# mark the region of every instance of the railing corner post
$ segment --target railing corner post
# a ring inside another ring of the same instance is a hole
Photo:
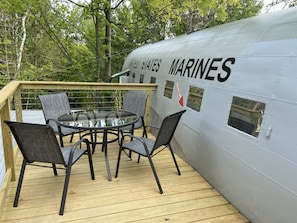
[[[15,170],[15,164],[13,148],[12,139],[12,135],[11,135],[9,127],[4,123],[4,120],[10,120],[10,102],[8,98],[7,101],[4,106],[2,110],[2,116],[1,120],[2,134],[3,144],[5,161],[6,171],[10,169],[11,169],[11,173],[12,175],[11,180],[14,181],[15,181],[16,177]]]
[[[16,121],[21,122],[23,121],[22,110],[21,92],[21,88],[20,87],[15,91],[14,96],[14,104],[16,115]]]

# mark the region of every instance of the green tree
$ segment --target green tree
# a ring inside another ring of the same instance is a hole
[[[19,77],[21,70],[21,65],[23,57],[24,48],[27,37],[27,18],[32,8],[37,4],[42,4],[43,3],[38,1],[24,0],[25,1],[18,0],[13,1],[0,1],[0,13],[2,18],[1,22],[0,49],[3,56],[0,60],[2,62],[1,71],[2,76],[1,81],[8,82]],[[5,76],[5,78],[2,77]]]
[[[260,11],[261,4],[254,0],[184,0],[134,0],[126,1],[96,0],[86,1],[81,5],[79,1],[65,0],[2,0],[0,4],[0,82],[5,83],[13,79],[34,80],[81,81],[110,81],[110,75],[120,71],[126,55],[134,49],[144,44],[153,42],[176,36],[180,34],[205,28],[255,15]]]
[[[52,1],[51,4],[44,5],[43,7],[36,8],[35,16],[32,19],[30,29],[30,40],[26,46],[27,57],[28,59],[25,70],[20,79],[33,80],[35,75],[35,80],[42,80],[93,81],[94,66],[91,65],[94,64],[94,57],[91,51],[86,46],[85,42],[86,42],[82,28],[83,9],[76,7],[69,7],[69,5],[62,4],[58,1]]]
[[[213,0],[209,1],[193,0],[187,0],[183,1],[179,0],[131,0],[129,4],[123,4],[118,8],[113,16],[113,45],[112,50],[113,54],[113,68],[123,64],[123,60],[127,53],[140,46],[147,43],[151,43],[185,33],[202,29],[224,23],[229,22],[256,15],[259,13],[262,7],[262,3],[255,0],[239,0],[225,1]]]
[[[177,34],[199,30],[216,25],[252,16],[257,15],[260,11],[263,5],[261,1],[254,0],[188,0],[184,1],[180,0],[168,0],[164,1],[156,0],[148,0],[150,11],[149,13],[153,15],[157,24],[162,24],[162,30],[159,31],[169,37],[174,36]]]

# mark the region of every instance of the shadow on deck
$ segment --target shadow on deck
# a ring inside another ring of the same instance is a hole
[[[153,159],[165,194],[160,195],[148,162],[144,157],[138,165],[136,155],[131,162],[123,153],[118,178],[113,178],[111,182],[108,182],[103,153],[98,148],[93,157],[96,180],[92,181],[90,177],[87,156],[83,157],[73,166],[65,208],[65,212],[63,216],[58,215],[64,180],[64,171],[59,170],[59,176],[55,177],[51,169],[41,168],[28,166],[26,170],[18,208],[12,207],[17,182],[12,182],[10,186],[0,222],[108,222],[115,222],[119,223],[130,222],[154,222],[158,223],[163,222],[195,222],[212,223],[216,222],[237,223],[250,222],[242,215],[194,170],[181,159],[177,158],[182,175],[178,176],[169,152],[165,150]],[[109,157],[111,170],[114,177],[119,144],[113,143],[108,145]],[[17,160],[17,173],[19,173],[21,162],[21,155]]]

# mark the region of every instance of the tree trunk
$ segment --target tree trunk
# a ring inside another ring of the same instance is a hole
[[[6,43],[7,37],[7,22],[6,17],[5,15],[3,19],[4,23],[4,45],[5,57],[5,61],[4,61],[6,69],[5,74],[5,75],[7,78],[7,82],[10,82],[11,79],[10,74],[9,64],[8,49],[8,44]]]
[[[106,23],[105,30],[105,47],[106,45],[105,54],[105,68],[104,81],[106,82],[110,82],[111,80],[111,9],[110,7],[111,1],[109,0],[109,4],[107,8],[104,10],[105,14]]]
[[[190,9],[189,14],[188,29],[188,33],[192,32],[193,30],[193,11],[191,10]]]
[[[101,78],[100,80],[100,55],[99,50],[100,52],[99,39],[99,16],[100,15],[96,14],[95,19],[95,27],[96,43],[96,47],[95,51],[97,52],[95,52],[96,58],[96,81],[99,82],[100,82]]]
[[[26,11],[24,15],[22,17],[21,21],[22,33],[22,37],[20,45],[18,50],[17,53],[16,71],[14,76],[14,80],[16,80],[20,75],[20,70],[22,59],[23,52],[26,39],[27,34],[26,31],[26,20],[28,13],[28,11]]]

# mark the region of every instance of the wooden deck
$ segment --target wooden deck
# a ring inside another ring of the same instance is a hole
[[[148,162],[144,157],[138,165],[136,159],[131,161],[123,154],[118,178],[113,178],[112,182],[108,182],[103,153],[98,148],[93,157],[96,180],[92,182],[88,166],[87,156],[82,157],[73,167],[68,192],[65,208],[65,212],[63,216],[58,215],[65,173],[60,169],[59,176],[55,177],[51,169],[28,166],[26,170],[18,208],[12,207],[17,182],[11,183],[0,222],[89,222],[117,223],[132,222],[152,223],[169,222],[183,223],[188,222],[219,223],[245,223],[249,221],[243,216],[192,168],[180,159],[177,159],[182,175],[178,176],[173,162],[167,149],[153,158],[164,191],[163,195],[159,194],[157,186]],[[115,171],[118,148],[118,143],[108,144],[110,165],[113,176]],[[17,161],[17,173],[19,172],[21,161],[21,155]]]

